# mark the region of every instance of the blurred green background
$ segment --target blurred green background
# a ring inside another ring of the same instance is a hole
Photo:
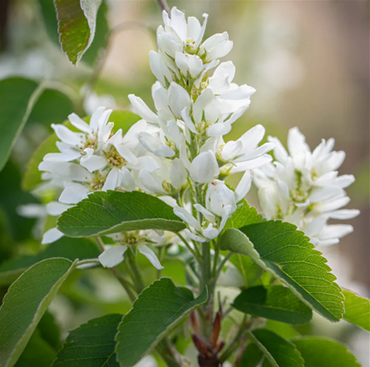
[[[368,296],[370,283],[369,262],[370,258],[369,227],[369,91],[370,73],[369,66],[370,42],[368,1],[188,1],[169,0],[169,4],[200,18],[203,13],[209,13],[209,18],[206,35],[227,31],[234,42],[234,49],[224,60],[232,60],[237,68],[236,83],[253,85],[257,91],[247,112],[235,125],[229,138],[237,138],[247,129],[260,122],[266,127],[267,135],[276,135],[285,143],[288,129],[296,125],[305,134],[312,149],[324,138],[335,137],[336,143],[335,150],[346,150],[347,157],[340,170],[340,174],[354,174],[357,180],[348,190],[351,201],[348,207],[361,209],[361,215],[350,222],[356,230],[337,246],[322,249],[341,286]],[[36,220],[20,217],[17,213],[17,205],[36,202],[35,198],[21,189],[21,175],[31,154],[43,139],[49,135],[51,122],[62,122],[72,110],[82,114],[89,114],[100,104],[115,108],[129,108],[127,94],[132,93],[139,95],[151,106],[150,87],[155,80],[149,69],[148,51],[155,48],[155,29],[162,21],[158,6],[153,0],[107,0],[100,9],[95,46],[84,56],[77,68],[71,65],[57,46],[57,35],[53,31],[56,20],[45,16],[50,10],[51,0],[1,0],[0,5],[0,80],[12,76],[22,76],[38,81],[47,80],[70,97],[73,103],[45,98],[39,110],[32,114],[13,151],[11,160],[0,174],[0,263],[11,257],[35,253],[40,246],[33,228]],[[62,291],[52,306],[52,312],[61,324],[63,333],[95,316],[113,312],[126,312],[129,306],[124,300],[119,286],[109,274],[99,270],[90,270],[87,276],[76,275]],[[370,366],[368,334],[344,323],[335,326],[320,319],[313,327],[314,334],[335,336],[348,344],[366,367]],[[164,274],[176,278],[177,283],[184,283],[184,274],[178,272],[179,267],[174,263],[169,263]],[[254,191],[248,199],[256,205]],[[144,268],[151,271],[142,258]]]

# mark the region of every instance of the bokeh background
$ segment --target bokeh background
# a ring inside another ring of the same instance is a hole
[[[237,66],[236,83],[253,85],[257,91],[247,112],[236,124],[229,138],[237,137],[248,128],[258,123],[264,124],[269,135],[276,135],[285,143],[288,129],[296,125],[305,134],[312,149],[324,138],[335,137],[337,150],[345,150],[347,157],[339,173],[354,174],[357,180],[348,190],[351,201],[348,207],[361,209],[361,215],[350,222],[356,231],[346,237],[337,246],[322,249],[342,286],[368,297],[370,282],[369,263],[370,259],[369,224],[369,91],[370,75],[369,56],[370,52],[369,1],[235,1],[231,0],[209,1],[169,0],[169,4],[200,18],[204,12],[210,15],[206,35],[227,30],[235,46],[227,57]],[[155,81],[149,70],[148,51],[155,48],[155,29],[161,22],[161,15],[155,0],[110,0],[106,2],[106,14],[111,32],[107,52],[103,51],[93,67],[82,61],[77,68],[71,65],[47,33],[38,0],[1,0],[0,5],[0,79],[16,75],[38,80],[49,80],[77,101],[74,107],[81,113],[90,113],[99,104],[117,108],[129,108],[127,94],[132,93],[139,95],[151,106],[150,86]],[[8,257],[36,251],[39,243],[28,240],[20,234],[22,225],[30,229],[34,222],[20,218],[14,207],[34,200],[20,189],[20,176],[33,150],[50,132],[49,123],[41,116],[35,116],[32,125],[26,127],[14,149],[11,162],[0,175],[0,207],[5,213],[11,212],[14,224],[10,234],[16,239],[5,249],[0,247],[0,262]],[[56,317],[66,331],[97,315],[121,310],[119,287],[102,273],[96,272],[94,286],[85,279],[67,295],[63,294],[53,303]],[[336,326],[318,318],[312,329],[313,334],[333,336],[348,344],[365,367],[369,366],[369,335],[343,322]],[[80,102],[87,82],[89,89],[88,98]],[[9,235],[1,228],[0,239]],[[248,199],[255,204],[255,192]],[[82,306],[83,301],[89,301],[89,306]]]

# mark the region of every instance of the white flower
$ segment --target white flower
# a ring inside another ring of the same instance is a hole
[[[131,246],[135,248],[148,259],[157,270],[163,269],[163,267],[155,254],[145,243],[145,231],[138,232],[118,233],[109,236],[119,244],[112,246],[105,246],[107,247],[103,253],[99,256],[99,260],[102,265],[109,268],[114,267],[120,263],[124,260],[124,254]],[[157,240],[159,241],[159,244],[163,244],[165,240],[164,236],[157,236]],[[152,242],[154,240],[154,236],[150,236]]]
[[[273,142],[276,146],[274,153],[276,161],[272,164],[268,164],[261,168],[255,170],[254,180],[259,190],[259,196],[261,205],[267,218],[272,219],[282,219],[294,223],[307,234],[315,245],[327,245],[337,243],[339,239],[353,230],[351,225],[327,225],[328,219],[349,219],[359,215],[359,210],[340,209],[350,201],[344,189],[354,181],[354,177],[350,175],[338,176],[337,170],[344,160],[344,152],[338,152],[332,151],[334,144],[334,139],[324,140],[312,153],[305,141],[305,137],[299,132],[298,127],[289,130],[288,139],[288,152],[277,138],[269,137],[269,141]]]
[[[224,146],[222,140],[219,141],[219,146],[218,151],[223,161],[229,162],[231,163],[224,166],[221,171],[224,173],[231,173],[231,174],[257,168],[267,163],[271,162],[272,158],[271,156],[266,154],[267,153],[275,148],[275,143],[266,143],[261,146],[258,146],[262,139],[265,133],[265,128],[261,125],[257,125],[245,133],[236,141],[228,141]]]
[[[228,188],[223,181],[217,180],[212,181],[208,186],[205,198],[205,207],[200,204],[194,204],[195,210],[203,216],[202,223],[197,219],[184,208],[178,207],[174,207],[174,213],[188,224],[190,228],[185,230],[186,235],[191,239],[198,242],[204,242],[216,238],[222,231],[228,218],[234,213],[237,208],[237,203],[244,198],[251,186],[252,181],[250,172],[246,172],[235,191],[235,192]]]

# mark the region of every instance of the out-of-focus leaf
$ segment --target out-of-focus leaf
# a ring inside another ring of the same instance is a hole
[[[242,357],[237,365],[239,367],[258,367],[259,364],[262,359],[263,355],[263,354],[259,347],[254,343],[250,343],[245,350],[242,356]]]
[[[67,277],[76,265],[69,260],[61,258],[54,258],[41,261],[30,268],[25,272],[12,284],[3,300],[0,312],[0,367],[10,367],[14,366],[26,346],[44,313],[55,296],[58,290]]]
[[[267,320],[267,321],[264,328],[273,332],[284,338],[289,339],[293,338],[300,334],[298,332],[296,329],[296,326],[293,326],[285,323],[272,320]]]
[[[264,270],[250,257],[238,254],[234,254],[230,259],[230,260],[241,273],[245,282],[245,287],[249,287],[255,285],[256,282],[261,275]]]
[[[66,258],[72,261],[76,259],[82,260],[87,259],[96,258],[99,256],[100,252],[95,243],[88,239],[77,239],[62,237],[62,238],[48,246],[46,250],[35,255],[25,255],[21,257],[8,260],[4,262],[0,265],[0,285],[8,285],[13,281],[26,269],[39,261],[50,258],[61,257]]]
[[[38,0],[39,4],[46,31],[50,39],[60,48],[58,29],[58,22],[56,13],[54,5],[54,2],[49,0]]]
[[[21,174],[19,168],[10,159],[0,174],[0,207],[4,214],[4,226],[7,230],[7,231],[15,241],[22,241],[28,239],[30,236],[36,219],[30,218],[26,218],[19,215],[17,210],[20,205],[29,204],[37,204],[38,200],[31,194],[23,191],[20,186],[21,182]]]
[[[33,189],[42,182],[41,173],[38,169],[39,164],[42,162],[44,156],[48,153],[58,152],[58,148],[55,146],[58,139],[55,133],[53,133],[36,149],[28,164],[22,180],[22,188],[27,191],[29,191]],[[121,128],[124,134],[136,122],[141,118],[137,115],[125,110],[113,111],[108,121],[114,122],[114,132]],[[63,123],[73,131],[78,131],[67,121]],[[88,122],[91,117],[87,117],[83,119]]]
[[[42,337],[38,329],[37,328],[32,335],[23,352],[14,367],[50,367],[56,356],[56,352]]]
[[[206,289],[198,298],[194,299],[192,292],[185,288],[177,288],[169,278],[162,278],[152,284],[141,293],[128,314],[124,316],[118,328],[119,331],[116,337],[117,344],[116,349],[117,356],[121,367],[132,367],[161,340],[168,330],[172,328],[177,324],[188,314],[193,310],[206,302],[208,295]]]
[[[40,335],[44,341],[48,343],[55,351],[58,351],[61,345],[61,330],[54,317],[53,314],[48,311],[46,311],[39,323],[37,329],[40,333]]]
[[[296,297],[289,288],[278,285],[265,286],[267,287],[259,286],[249,288],[241,292],[235,299],[232,305],[233,307],[242,312],[290,324],[303,324],[309,322],[312,316],[312,310]]]
[[[74,107],[72,102],[68,96],[62,92],[58,90],[54,89],[45,89],[40,96],[35,104],[29,117],[27,123],[31,123],[36,122],[50,127],[51,123],[61,123],[66,120],[69,114],[73,112]]]
[[[63,50],[72,64],[76,65],[93,41],[95,33],[97,13],[102,0],[54,0],[55,9],[57,14],[59,39]]]
[[[114,350],[116,344],[114,339],[117,332],[118,325],[122,319],[122,315],[113,314],[93,319],[70,332],[63,347],[58,353],[57,358],[52,367],[78,367],[82,366],[81,362],[83,358],[83,365],[91,367],[101,367],[106,366],[115,367],[119,367]]]
[[[366,298],[361,297],[347,290],[343,290],[345,298],[345,309],[344,318],[345,320],[354,324],[370,332],[370,300]]]
[[[252,338],[263,353],[266,359],[266,363],[262,366],[283,367],[305,367],[305,363],[300,353],[294,344],[287,340],[268,330],[264,329],[257,329],[249,333],[250,337]]]
[[[177,232],[182,230],[186,227],[183,221],[178,218],[173,212],[173,208],[158,198],[151,195],[139,192],[125,192],[109,191],[107,192],[97,192],[93,193],[73,207],[64,212],[59,218],[57,223],[59,230],[69,237],[88,237],[116,233],[124,231],[149,229],[162,230]]]
[[[220,240],[220,250],[226,250],[252,257],[256,263],[272,275],[276,277],[286,285],[304,302],[309,306],[331,321],[335,322],[340,320],[344,312],[343,302],[344,297],[340,288],[335,282],[336,278],[331,272],[326,259],[314,247],[304,233],[297,230],[296,226],[289,223],[278,221],[267,221],[256,224],[248,225],[239,230],[230,228],[225,231]]]
[[[317,337],[310,336],[293,339],[293,341],[305,361],[305,367],[345,367],[361,367],[356,359],[349,351],[347,347],[333,340]]]
[[[9,156],[16,139],[22,130],[41,91],[36,82],[22,78],[11,78],[0,81],[0,114],[1,118],[0,123],[0,171],[2,170]]]

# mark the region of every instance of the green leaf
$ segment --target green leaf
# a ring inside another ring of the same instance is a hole
[[[302,337],[297,339],[293,339],[293,343],[295,344],[305,361],[305,367],[317,367],[321,366],[330,367],[361,367],[356,359],[348,350],[344,345],[332,340],[324,338],[307,336],[309,337]]]
[[[60,48],[58,29],[58,22],[56,13],[54,5],[54,2],[49,0],[38,0],[46,31],[50,39]]]
[[[76,65],[84,53],[90,46],[94,38],[95,33],[97,13],[102,0],[54,0],[55,9],[57,14],[59,39],[63,50],[72,64]]]
[[[125,192],[110,191],[106,192],[96,192],[90,195],[75,206],[64,212],[58,220],[58,229],[66,235],[70,237],[85,237],[103,235],[125,231],[150,229],[174,231],[179,231],[185,228],[185,224],[173,213],[173,208],[158,198],[141,192]]]
[[[107,366],[114,367],[119,367],[114,350],[116,345],[114,339],[117,332],[118,325],[122,319],[122,315],[112,314],[93,319],[70,332],[63,347],[58,353],[55,361],[52,367],[78,367],[82,366],[97,367]]]
[[[31,337],[38,323],[56,294],[62,284],[76,265],[69,260],[61,258],[55,258],[41,261],[30,268],[19,277],[10,287],[3,300],[3,304],[0,310],[0,367],[10,367],[14,366]]]
[[[40,333],[40,335],[44,341],[45,341],[56,351],[58,351],[61,345],[61,330],[54,317],[53,314],[48,311],[46,311],[38,324],[37,329]]]
[[[241,292],[235,299],[232,305],[233,307],[242,312],[274,320],[296,325],[309,322],[312,316],[312,310],[301,301],[292,293],[290,289],[279,285],[265,286],[258,286],[249,288]]]
[[[263,222],[264,218],[257,212],[256,208],[250,206],[246,200],[244,199],[242,203],[228,220],[225,225],[225,229],[234,228],[238,229],[247,225]]]
[[[96,30],[94,40],[89,48],[82,57],[82,61],[86,63],[92,67],[96,64],[99,59],[101,53],[107,46],[109,34],[109,28],[107,20],[108,14],[108,8],[104,0],[99,8],[96,20]]]
[[[169,278],[162,278],[152,284],[141,293],[128,314],[124,316],[118,328],[119,331],[116,337],[117,344],[116,351],[121,367],[132,367],[161,340],[164,335],[194,309],[206,302],[208,295],[206,289],[198,298],[194,299],[192,292],[185,288],[177,288]]]
[[[51,123],[61,123],[66,120],[68,115],[73,112],[74,108],[73,104],[69,97],[61,91],[54,89],[45,89],[40,96],[35,104],[29,117],[27,123],[40,123],[49,127]]]
[[[326,260],[313,246],[303,232],[298,231],[294,225],[279,221],[268,221],[243,227],[239,230],[235,229],[228,229],[220,239],[220,249],[227,250],[249,256],[259,265],[273,276],[277,278],[290,288],[303,302],[331,321],[335,322],[340,320],[343,314],[343,295],[341,289],[335,282],[336,277],[331,273]]]
[[[2,170],[9,156],[16,139],[22,130],[41,91],[41,88],[33,81],[21,78],[11,78],[0,81],[0,98],[1,102],[0,107],[0,114],[1,118],[0,127],[0,171]]]
[[[58,152],[58,148],[55,146],[58,139],[55,133],[53,133],[36,149],[27,166],[22,182],[22,188],[27,191],[30,191],[43,182],[41,178],[41,173],[38,169],[39,164],[43,161],[44,156],[48,153],[53,153]],[[109,120],[114,122],[114,132],[121,128],[124,133],[128,131],[131,126],[141,118],[137,115],[125,110],[118,110],[112,112]],[[64,124],[73,131],[78,131],[66,120]],[[90,116],[83,119],[89,121]]]
[[[38,329],[36,329],[29,341],[23,352],[14,367],[29,367],[33,366],[42,367],[50,367],[56,356],[56,352],[42,337]]]
[[[263,356],[263,354],[259,347],[254,343],[249,343],[243,354],[241,359],[237,365],[239,367],[258,367],[261,360]]]
[[[230,260],[238,270],[239,270],[243,277],[245,282],[245,286],[248,287],[255,285],[256,282],[259,281],[259,278],[263,272],[263,270],[260,266],[256,264],[254,260],[250,257],[237,254],[234,254],[230,259]]]
[[[343,318],[347,321],[356,325],[370,332],[370,300],[366,298],[361,297],[347,290],[343,290],[345,298],[345,312]]]
[[[294,344],[287,340],[268,330],[264,329],[257,329],[249,333],[250,337],[251,337],[263,353],[266,359],[269,363],[265,364],[268,366],[277,367],[305,367],[304,361],[300,353],[297,349]]]
[[[39,261],[50,258],[61,257],[74,261],[76,259],[82,260],[86,259],[97,258],[101,253],[96,244],[92,240],[86,239],[77,239],[62,237],[62,238],[46,247],[44,251],[34,255],[26,255],[5,261],[0,266],[0,285],[7,285],[14,281],[22,272]]]

